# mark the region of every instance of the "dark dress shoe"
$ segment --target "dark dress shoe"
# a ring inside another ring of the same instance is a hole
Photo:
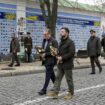
[[[20,66],[20,64],[16,64],[15,66]]]
[[[12,67],[14,66],[11,64],[7,66]]]
[[[42,90],[41,91],[37,93],[40,95],[45,95],[46,93],[46,91]]]
[[[102,69],[102,68],[100,68],[99,72],[101,75]]]
[[[93,72],[91,73],[89,74],[97,74]]]

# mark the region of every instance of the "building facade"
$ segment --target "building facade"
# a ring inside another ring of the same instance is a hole
[[[11,34],[14,32],[16,32],[18,36],[18,32],[22,32],[26,33],[27,31],[31,32],[31,33],[33,40],[33,45],[41,45],[43,37],[43,31],[45,27],[45,23],[44,23],[40,8],[39,4],[33,1],[23,0],[0,0],[0,54],[5,54],[5,55],[9,54],[9,46],[11,38]],[[75,8],[71,8],[67,7],[59,6],[58,13],[58,15],[56,27],[56,38],[59,42],[60,38],[59,32],[60,28],[64,26],[69,28],[70,30],[70,36],[74,41],[76,46],[76,50],[82,49],[86,49],[87,43],[89,36],[90,35],[89,30],[92,29],[96,30],[98,36],[101,37],[101,33],[105,30],[105,17],[104,13],[101,13],[93,11],[89,11]],[[35,51],[33,48],[33,53],[35,53]]]

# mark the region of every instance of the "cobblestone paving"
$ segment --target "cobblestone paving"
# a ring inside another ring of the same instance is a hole
[[[44,73],[38,73],[40,74],[26,75],[22,76],[4,77],[0,78],[0,105],[13,105],[16,103],[23,103],[29,100],[35,100],[38,98],[43,98],[47,96],[40,96],[36,93],[42,88],[44,79]],[[29,105],[105,105],[105,86],[103,87],[97,88],[84,91],[76,92],[74,97],[72,100],[66,101],[62,98],[56,99],[58,100],[49,99],[39,102],[35,103],[37,102],[30,104],[26,104]],[[91,71],[90,67],[89,69],[74,70],[73,73],[74,80],[75,90],[82,89],[89,87],[96,86],[96,85],[105,84],[105,67],[103,67],[103,71],[102,74],[99,74],[97,68],[97,74],[95,75],[89,75],[89,74]],[[67,90],[67,85],[64,78],[62,82],[61,91],[61,93]],[[48,92],[53,86],[53,84],[51,82],[50,85],[48,89]]]

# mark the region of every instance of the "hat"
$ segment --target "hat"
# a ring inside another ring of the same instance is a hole
[[[96,31],[92,29],[89,31],[95,33]]]
[[[32,33],[28,32],[27,31],[27,35],[30,35]]]

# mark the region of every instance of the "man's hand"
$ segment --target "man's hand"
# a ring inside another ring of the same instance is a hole
[[[27,48],[25,48],[25,51],[27,51]]]
[[[41,54],[41,57],[44,58],[45,58],[45,53]]]
[[[60,56],[56,58],[60,61],[62,61],[62,57]]]
[[[63,57],[59,56],[55,58],[57,58],[57,64],[62,63],[62,58]]]
[[[51,55],[55,57],[55,55],[56,57],[58,53],[57,52],[57,51],[53,51],[52,50]]]
[[[97,58],[98,57],[102,54],[97,54]]]
[[[16,53],[16,50],[13,50],[13,53]]]

